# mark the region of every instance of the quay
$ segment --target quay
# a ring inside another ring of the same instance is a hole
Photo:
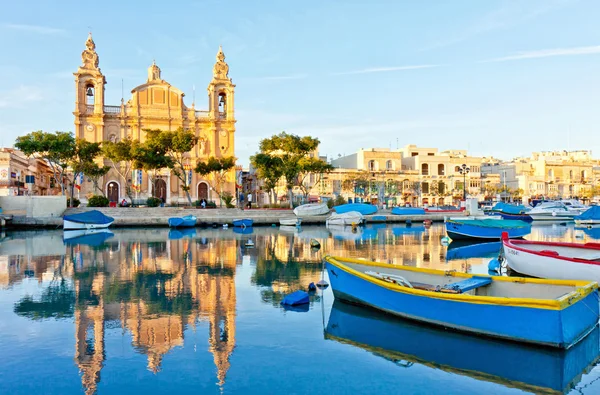
[[[227,224],[231,225],[234,219],[248,218],[254,220],[254,226],[266,226],[279,225],[279,219],[295,217],[292,210],[286,209],[275,210],[271,209],[191,209],[171,207],[161,207],[151,208],[147,207],[135,208],[84,208],[68,208],[63,215],[69,215],[92,210],[97,210],[115,219],[112,227],[168,227],[168,219],[172,217],[179,217],[187,215],[195,215],[197,219],[197,226],[217,224]],[[443,222],[446,216],[463,216],[463,213],[430,213],[423,215],[393,215],[390,210],[380,210],[377,214],[365,216],[365,222],[370,223],[389,223],[422,222],[427,219],[436,222]],[[10,227],[23,229],[30,228],[60,228],[63,222],[62,216],[27,216],[13,215]],[[302,224],[309,225],[324,225],[329,214],[316,216],[308,216],[302,217]]]

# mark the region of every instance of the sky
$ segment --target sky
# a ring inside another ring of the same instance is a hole
[[[543,150],[592,150],[595,157],[600,157],[600,0],[414,0],[194,1],[111,1],[93,2],[32,0],[25,2],[0,0],[0,146],[12,146],[16,137],[34,130],[73,131],[75,90],[73,73],[78,68],[88,31],[92,31],[102,71],[107,77],[105,105],[120,105],[122,80],[127,100],[133,87],[145,82],[148,68],[154,59],[162,70],[162,78],[186,93],[185,104],[191,105],[195,87],[196,109],[207,109],[206,87],[210,81],[218,45],[222,45],[235,87],[236,131],[235,154],[244,167],[261,140],[283,131],[320,138],[320,153],[334,159],[369,147],[396,148],[409,144],[445,149],[467,149],[471,155],[510,159]]]

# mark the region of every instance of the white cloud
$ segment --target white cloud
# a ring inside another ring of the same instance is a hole
[[[60,34],[66,31],[63,29],[44,26],[35,25],[19,24],[3,24],[2,27],[6,29],[42,34]]]
[[[20,108],[29,103],[34,102],[41,101],[43,98],[42,91],[38,87],[22,85],[18,87],[7,91],[0,92],[0,108]]]
[[[401,71],[406,70],[423,69],[430,68],[439,67],[439,65],[411,65],[407,66],[382,67],[367,68],[359,70],[350,71],[333,73],[330,75],[346,75],[365,74],[383,72]]]
[[[520,52],[516,54],[508,56],[481,61],[482,63],[493,62],[500,62],[517,60],[543,58],[547,57],[564,56],[587,55],[600,53],[600,45],[596,46],[579,47],[567,48],[562,48],[538,50]]]

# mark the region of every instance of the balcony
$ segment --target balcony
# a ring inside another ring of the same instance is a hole
[[[121,113],[121,107],[119,106],[104,106],[104,113],[109,114],[117,114],[117,115]]]
[[[195,111],[195,117],[198,118],[209,118],[209,111],[200,110],[196,110],[198,111]]]

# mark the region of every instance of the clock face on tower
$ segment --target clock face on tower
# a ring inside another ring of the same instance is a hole
[[[94,131],[94,125],[90,124],[88,124],[86,125],[86,129],[89,133],[90,132]]]

